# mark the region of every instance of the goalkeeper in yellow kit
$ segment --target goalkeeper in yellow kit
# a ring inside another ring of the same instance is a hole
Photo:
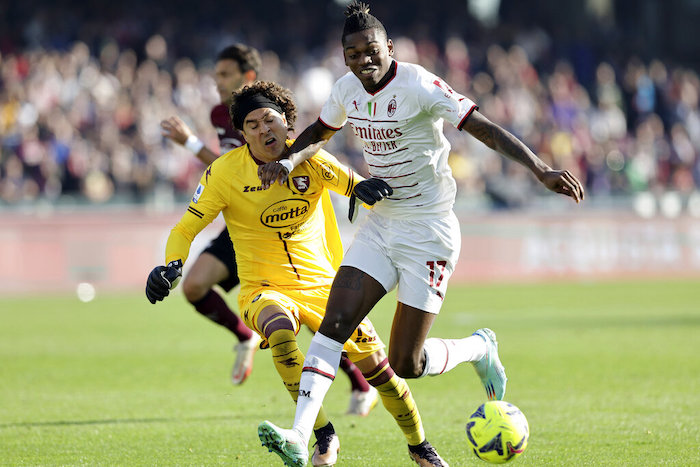
[[[291,172],[285,185],[276,184],[263,191],[257,171],[263,164],[276,161],[285,165],[289,144],[288,133],[293,127],[297,113],[290,91],[274,83],[259,81],[234,93],[230,108],[233,124],[245,137],[247,144],[232,150],[220,157],[207,168],[183,217],[172,230],[166,246],[165,265],[156,267],[147,278],[146,294],[151,303],[162,300],[177,283],[194,237],[221,212],[236,248],[236,259],[241,285],[238,302],[245,324],[259,334],[269,345],[275,366],[292,398],[297,400],[304,356],[297,346],[296,336],[302,323],[315,333],[323,318],[330,287],[342,257],[342,246],[328,189],[346,196],[355,195],[369,205],[382,197],[384,188],[364,180],[323,150]],[[410,447],[427,443],[419,414],[408,385],[389,366],[382,343],[369,320],[357,323],[353,335],[344,345],[344,350],[363,373],[368,382],[378,390],[385,408],[391,413],[404,433]],[[325,412],[321,408],[314,427],[317,442],[312,459],[313,465],[335,465],[340,443]]]

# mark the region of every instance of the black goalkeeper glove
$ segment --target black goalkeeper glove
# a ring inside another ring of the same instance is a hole
[[[372,178],[361,181],[356,185],[350,198],[349,210],[348,217],[351,223],[355,220],[360,205],[356,203],[356,198],[358,198],[364,203],[371,206],[387,197],[393,194],[393,190],[384,180],[376,178]]]
[[[146,288],[146,295],[149,301],[154,304],[158,301],[162,301],[165,297],[169,295],[169,291],[177,285],[182,275],[183,262],[180,260],[170,262],[167,266],[158,266],[152,270],[148,277]]]

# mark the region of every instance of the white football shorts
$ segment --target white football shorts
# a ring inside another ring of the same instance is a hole
[[[438,314],[445,296],[448,282],[455,268],[461,246],[461,236],[458,219],[453,212],[441,218],[424,220],[408,220],[390,219],[370,212],[358,229],[351,245],[348,249],[342,262],[342,266],[351,266],[361,270],[378,281],[388,292],[397,287],[397,298],[399,302],[430,313]]]

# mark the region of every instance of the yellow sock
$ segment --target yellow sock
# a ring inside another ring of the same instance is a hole
[[[284,383],[285,387],[296,404],[298,396],[299,385],[304,359],[303,353],[299,350],[294,332],[290,329],[275,329],[267,338],[269,342],[273,360],[275,366]],[[323,407],[320,408],[314,427],[316,430],[325,426],[329,423],[329,419]]]
[[[426,439],[420,415],[409,387],[405,381],[396,375],[385,358],[372,372],[364,374],[366,381],[377,389],[381,397],[383,405],[394,418],[405,436],[409,445],[418,445]]]

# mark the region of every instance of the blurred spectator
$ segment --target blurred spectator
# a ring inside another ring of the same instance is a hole
[[[263,49],[263,79],[275,80],[294,90],[301,112],[296,126],[302,130],[317,115],[333,81],[346,71],[337,39],[340,33],[331,26],[310,21],[275,20],[283,23],[262,25],[251,18],[262,6],[252,5],[240,14],[245,27],[226,29],[226,19],[218,27],[181,29],[195,19],[163,16],[161,9],[147,7],[131,15],[115,8],[115,18],[80,18],[82,14],[46,7],[21,26],[24,44],[8,33],[0,33],[0,127],[0,205],[63,201],[97,203],[120,201],[141,203],[165,196],[188,197],[204,168],[183,149],[164,143],[158,123],[167,115],[187,115],[187,124],[210,145],[217,143],[206,114],[218,100],[212,76],[212,64],[203,53],[237,38]],[[591,196],[629,195],[641,190],[693,192],[700,181],[700,80],[696,71],[656,59],[631,58],[599,60],[589,81],[578,76],[573,64],[581,61],[565,54],[542,28],[522,26],[503,40],[503,31],[495,27],[490,37],[475,23],[464,33],[451,20],[432,38],[425,22],[410,23],[413,34],[391,34],[400,52],[398,59],[420,63],[446,78],[453,87],[475,99],[484,113],[524,140],[541,158],[556,166],[576,167]],[[523,206],[539,188],[522,167],[508,163],[466,135],[447,128],[453,151],[450,161],[462,196],[484,196],[499,208]],[[362,173],[367,173],[355,137],[334,138],[330,149]],[[278,28],[299,40],[289,41],[261,36],[261,31]],[[323,6],[340,26],[342,7]],[[216,7],[205,1],[195,20]],[[7,14],[30,15],[18,3]],[[75,27],[86,40],[70,42]],[[291,1],[282,3],[291,13],[297,6]],[[427,15],[424,22],[444,20],[439,16]],[[50,19],[63,14],[64,22]]]

